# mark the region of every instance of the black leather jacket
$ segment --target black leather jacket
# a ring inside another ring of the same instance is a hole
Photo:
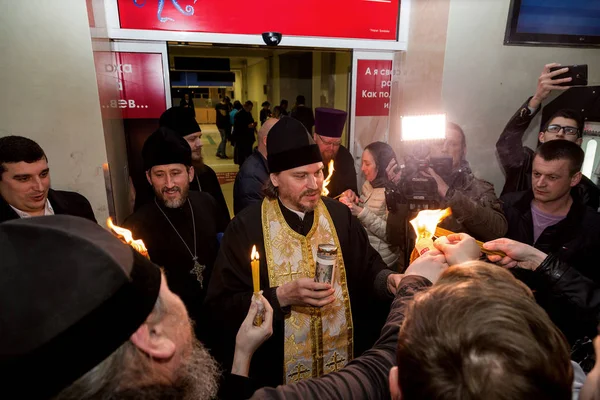
[[[540,264],[535,273],[544,284],[542,291],[545,295],[544,303],[546,307],[551,306],[550,310],[546,309],[552,319],[563,332],[572,345],[571,358],[581,366],[585,372],[589,372],[595,363],[595,352],[590,339],[596,336],[598,323],[600,322],[600,285],[587,277],[576,268],[559,259],[557,255],[551,254]],[[536,293],[536,298],[540,298],[540,293]]]
[[[586,330],[590,331],[592,336],[595,336],[595,330],[597,325],[600,321],[600,285],[580,272],[579,270],[560,260],[556,255],[550,254],[540,265],[536,271],[543,279],[553,297],[562,302],[566,302],[576,310],[577,314],[573,315],[574,323],[581,325],[583,321],[590,323]]]

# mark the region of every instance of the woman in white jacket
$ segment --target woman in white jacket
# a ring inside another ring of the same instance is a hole
[[[360,198],[349,189],[339,200],[349,207],[353,215],[357,216],[367,231],[370,243],[379,253],[386,264],[391,268],[396,269],[400,253],[399,247],[390,245],[386,233],[386,229],[388,213],[385,194],[385,186],[389,182],[386,173],[386,167],[392,159],[396,158],[393,150],[387,143],[379,142],[373,142],[366,147],[363,153],[361,170],[366,180],[362,188]]]

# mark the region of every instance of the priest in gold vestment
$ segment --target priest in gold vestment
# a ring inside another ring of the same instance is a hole
[[[260,257],[260,286],[274,310],[272,337],[252,357],[250,376],[258,387],[292,383],[338,370],[373,345],[381,330],[400,276],[387,268],[380,256],[370,245],[367,234],[359,221],[338,201],[320,196],[324,179],[323,165],[319,149],[302,124],[292,118],[282,118],[271,130],[267,139],[268,159],[270,178],[265,189],[266,196],[262,203],[251,206],[236,216],[225,232],[206,298],[206,306],[210,315],[214,341],[207,345],[226,370],[231,367],[236,333],[248,310],[253,291],[250,257],[252,246],[256,244]],[[333,244],[338,250],[331,284],[315,282],[315,260],[319,244]]]

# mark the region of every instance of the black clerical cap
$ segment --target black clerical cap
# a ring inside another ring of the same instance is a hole
[[[315,110],[315,131],[318,135],[333,138],[341,138],[347,117],[347,112],[340,110],[331,108],[317,107]]]
[[[179,135],[183,137],[191,134],[201,132],[200,126],[196,120],[192,109],[183,107],[171,107],[162,114],[159,120],[160,127],[166,127],[172,130]]]
[[[183,164],[190,167],[192,163],[191,149],[186,140],[176,134],[172,130],[162,127],[149,136],[145,142],[142,149],[142,155],[145,171],[149,170],[153,167],[158,165],[177,164]]]
[[[321,162],[322,158],[319,148],[302,123],[295,119],[287,117],[283,117],[272,127],[267,138],[267,155],[269,170],[271,173],[275,173],[310,164]]]
[[[62,215],[18,219],[0,224],[0,378],[3,392],[11,398],[34,399],[52,397],[96,366],[127,341],[149,316],[157,300],[161,282],[161,274],[159,268],[96,224],[78,217]]]

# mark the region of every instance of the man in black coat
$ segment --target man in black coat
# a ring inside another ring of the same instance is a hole
[[[554,78],[568,71],[567,67],[553,72],[549,69],[559,64],[548,64],[544,68],[538,82],[536,93],[523,104],[507,124],[496,144],[499,158],[506,175],[506,181],[501,195],[531,189],[531,174],[534,151],[522,143],[523,137],[532,120],[540,110],[542,103],[550,94],[554,90],[563,91],[570,88],[566,86],[558,86],[569,82],[571,78],[556,79]],[[584,121],[582,116],[579,112],[568,109],[562,109],[554,113],[544,124],[538,138],[541,144],[552,140],[561,139],[581,145]],[[600,205],[600,188],[584,175],[577,187],[584,202],[596,211]]]
[[[252,115],[253,103],[250,101],[246,101],[242,110],[241,110],[235,115],[233,135],[235,143],[234,156],[234,162],[241,166],[244,162],[252,153],[252,147],[255,141],[255,130],[257,125]]]
[[[269,172],[267,160],[267,148],[266,146],[267,136],[270,130],[279,120],[272,118],[264,122],[258,133],[258,145],[252,154],[244,163],[240,168],[235,180],[234,187],[234,212],[236,215],[249,205],[262,201],[264,197],[263,188],[264,184],[269,178]]]
[[[507,194],[501,197],[503,208],[508,224],[508,231],[505,237],[530,245],[548,254],[552,253],[559,259],[572,265],[594,282],[600,282],[600,271],[589,262],[597,257],[597,250],[600,245],[600,215],[584,203],[576,187],[580,181],[584,154],[580,147],[573,143],[565,141],[551,141],[541,145],[536,151],[532,167],[532,190]],[[536,300],[546,311],[572,344],[583,335],[578,324],[572,324],[571,313],[568,309],[554,302],[547,286],[541,281],[539,276],[524,269],[514,269],[515,275],[536,291]]]
[[[329,191],[328,197],[335,198],[347,190],[351,190],[355,193],[358,193],[357,184],[357,176],[353,157],[346,147],[341,144],[341,138],[347,117],[346,111],[329,108],[319,107],[315,109],[315,126],[314,139],[320,150],[325,168],[326,175],[329,162],[334,159],[334,165],[335,171],[327,188]]]
[[[306,101],[304,96],[299,95],[296,100],[296,105],[292,111],[290,115],[292,118],[296,119],[301,122],[309,133],[312,133],[313,128],[315,124],[315,120],[312,109],[305,105]]]
[[[39,216],[61,214],[67,214],[89,219],[94,222],[96,221],[91,205],[85,197],[75,192],[63,191],[57,191],[50,189],[50,175],[47,157],[41,147],[31,139],[19,136],[8,136],[0,138],[0,223],[9,220]]]
[[[132,231],[134,237],[143,240],[147,248],[151,260],[163,268],[173,291],[180,296],[187,308],[191,318],[196,322],[196,332],[201,339],[200,333],[209,333],[202,321],[202,305],[218,249],[217,234],[224,231],[224,226],[219,219],[217,204],[212,196],[207,193],[190,190],[190,183],[195,179],[190,149],[184,140],[175,133],[166,128],[160,128],[145,141],[143,149],[144,169],[155,194],[154,198],[140,208],[125,221],[124,226]]]

